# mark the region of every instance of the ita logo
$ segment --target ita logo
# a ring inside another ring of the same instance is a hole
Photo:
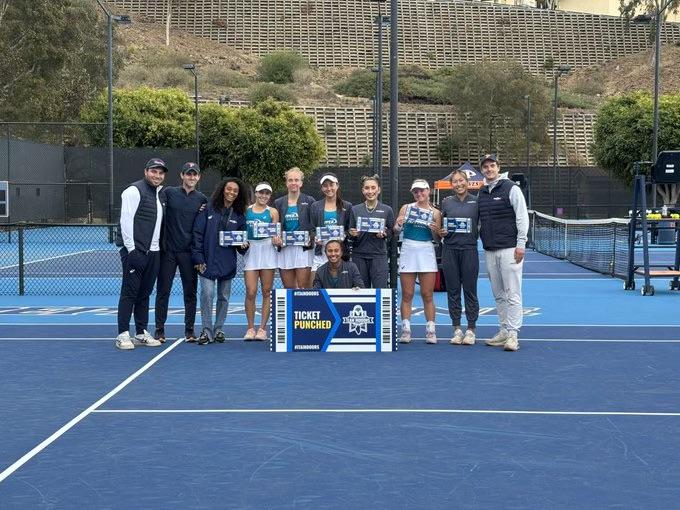
[[[374,317],[369,317],[361,305],[355,305],[347,317],[343,317],[343,324],[347,324],[350,333],[355,332],[358,336],[362,333],[367,333],[368,329],[368,324],[374,324]]]

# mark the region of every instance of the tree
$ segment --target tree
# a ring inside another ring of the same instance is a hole
[[[536,6],[537,8],[554,10],[558,7],[559,0],[537,0],[536,2]]]
[[[527,94],[531,99],[531,138],[535,144],[532,150],[534,155],[542,151],[548,139],[546,129],[551,109],[544,84],[540,78],[530,75],[517,62],[482,62],[478,64],[467,64],[456,67],[446,79],[443,96],[445,101],[453,105],[458,113],[469,119],[469,123],[454,128],[451,134],[451,140],[447,147],[440,147],[442,154],[452,150],[451,142],[463,145],[470,143],[485,151],[500,152],[504,160],[521,160],[525,151],[525,136],[527,117]]]
[[[651,94],[643,92],[637,92],[610,99],[600,108],[594,130],[594,142],[591,148],[597,164],[612,173],[628,185],[632,182],[634,174],[634,162],[639,161],[649,161],[651,157],[651,143],[653,119]],[[659,151],[680,148],[680,94],[660,96]],[[675,205],[680,195],[680,186],[674,185],[658,185],[657,189],[665,205]]]
[[[658,12],[664,5],[668,4],[668,5],[662,19],[665,20],[669,12],[677,12],[680,7],[680,0],[653,0],[619,0],[619,9],[621,16],[627,19],[631,19],[636,15],[641,13],[648,13],[652,14]]]
[[[46,0],[22,1],[0,0],[0,77],[0,119],[14,121],[62,121],[76,119],[83,104],[98,93],[107,84],[106,43],[107,39],[106,22],[99,16],[97,4],[84,0]],[[120,62],[120,57],[116,54],[116,63]]]
[[[242,176],[247,182],[269,181],[275,189],[282,189],[284,184],[283,174],[286,169],[297,165],[303,172],[309,172],[315,168],[324,156],[325,150],[323,143],[316,130],[312,119],[282,103],[269,99],[249,108],[226,108],[212,104],[203,106],[201,112],[202,162],[206,168],[215,170],[224,175]]]
[[[194,146],[195,113],[194,105],[185,92],[179,89],[154,89],[144,87],[134,90],[120,89],[114,90],[114,145],[122,148],[145,147],[174,148],[186,148]],[[84,107],[81,116],[83,123],[106,122],[107,114],[107,96],[105,91]],[[107,143],[107,126],[94,126],[89,130],[93,143],[103,145]]]
[[[165,0],[165,14],[166,12],[165,26],[166,46],[170,46],[170,35],[171,23],[173,12],[173,8],[178,6],[183,3],[183,0]]]

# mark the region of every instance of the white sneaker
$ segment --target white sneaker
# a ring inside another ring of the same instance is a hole
[[[118,349],[123,350],[131,350],[135,347],[130,337],[129,332],[126,331],[120,334],[116,338],[115,345]]]
[[[456,328],[454,332],[454,335],[451,339],[449,343],[455,345],[459,345],[463,343],[463,333],[461,329],[460,328]]]
[[[428,331],[430,332],[426,332],[426,343],[429,344],[435,344],[437,343],[437,339],[435,331]]]
[[[485,341],[485,344],[489,346],[495,346],[497,347],[504,346],[506,341],[508,337],[508,330],[500,329],[492,338]]]
[[[400,338],[399,342],[403,344],[406,344],[411,343],[411,330],[409,329],[402,329],[401,337]]]
[[[519,350],[519,344],[516,331],[509,331],[507,339],[504,345],[504,351],[515,351]]]
[[[474,345],[476,340],[476,335],[474,330],[467,329],[464,336],[461,342],[465,345]]]
[[[138,334],[132,339],[132,343],[136,346],[141,346],[156,347],[161,346],[161,342],[153,337],[147,330],[143,330],[143,334]]]

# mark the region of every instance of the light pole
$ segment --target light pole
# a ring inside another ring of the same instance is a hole
[[[108,97],[107,99],[108,103],[107,124],[108,130],[108,147],[109,185],[109,195],[108,222],[111,223],[114,221],[113,207],[114,201],[114,168],[113,145],[113,22],[115,21],[120,24],[131,24],[130,16],[124,15],[113,15],[100,0],[96,0],[107,19],[107,30],[108,34],[107,45],[107,55],[108,83],[107,87]]]
[[[556,68],[554,76],[554,91],[553,114],[553,163],[552,190],[552,212],[553,216],[557,216],[556,203],[557,171],[557,116],[558,94],[558,81],[560,76],[568,73],[571,69],[571,67],[567,65],[561,65]]]
[[[527,196],[528,208],[532,209],[531,190],[532,180],[530,159],[531,135],[531,95],[525,95],[524,97],[527,102],[526,136],[526,168],[528,180],[527,191]]]
[[[653,104],[653,122],[652,151],[651,158],[655,165],[658,155],[659,108],[660,69],[661,47],[661,17],[664,11],[669,7],[673,0],[663,0],[657,4],[657,8],[654,14],[655,32],[655,58],[654,81]],[[650,22],[652,17],[648,14],[641,14],[632,19],[635,22]],[[656,185],[654,182],[653,187],[653,207],[656,208],[657,202],[657,196]]]
[[[194,91],[195,113],[195,143],[196,163],[200,165],[200,136],[199,132],[200,126],[199,110],[198,95],[198,76],[196,71],[196,67],[194,63],[191,63],[182,65],[183,69],[190,71],[194,78]]]
[[[377,33],[378,59],[377,66],[373,69],[376,74],[376,81],[374,99],[374,133],[373,162],[374,172],[382,178],[382,126],[383,86],[383,24],[389,21],[389,16],[382,16],[382,7],[381,3],[387,0],[370,0],[377,3],[377,9],[378,13],[374,20],[377,25]]]
[[[398,147],[398,0],[390,0],[390,114],[389,118],[390,122],[390,133],[389,162],[391,185],[391,199],[393,208],[398,206],[399,177],[398,173],[399,163],[398,158],[399,154]],[[394,235],[392,238],[390,257],[391,264],[390,273],[390,287],[396,290],[397,284],[397,242]]]

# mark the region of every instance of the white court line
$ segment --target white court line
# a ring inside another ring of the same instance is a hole
[[[652,340],[654,339],[613,339],[579,338],[570,339],[562,338],[546,339],[532,338],[519,338],[523,342],[573,342],[596,343],[657,343],[661,344],[668,343],[680,343],[680,339]],[[5,341],[41,341],[45,340],[52,341],[113,341],[114,337],[92,337],[88,338],[70,337],[0,337],[0,342]],[[226,342],[243,342],[243,338],[239,337],[226,337]],[[425,341],[425,337],[413,337],[412,340]],[[268,343],[268,339],[260,342],[252,342],[254,345]],[[443,344],[449,340],[440,338],[440,343]],[[176,340],[183,343],[183,337]],[[477,339],[480,344],[484,339]],[[336,338],[333,342],[337,342]]]
[[[0,483],[12,474],[39,453],[68,431],[106,402],[122,390],[128,385],[175,348],[183,342],[177,341],[153,358],[142,367],[127,378],[112,390],[87,408],[60,428],[50,436],[44,440],[0,473]]]
[[[680,343],[680,339],[659,340],[647,339],[598,339],[588,338],[566,339],[562,338],[550,339],[524,338],[520,336],[519,340],[522,342],[574,342],[597,343]],[[426,337],[412,337],[412,340],[425,341]],[[484,339],[478,339],[478,343],[482,343]],[[442,343],[449,341],[445,339],[442,339]]]
[[[338,409],[331,408],[327,409],[308,409],[294,408],[292,409],[103,409],[92,411],[99,414],[239,414],[271,414],[288,413],[333,414],[337,413],[344,414],[400,413],[417,414],[503,414],[526,415],[565,415],[588,416],[641,416],[664,417],[680,417],[680,412],[634,412],[612,411],[556,411],[522,410],[466,409]]]
[[[98,251],[102,250],[92,249],[91,250],[87,250],[75,252],[57,256],[49,257],[26,262],[23,264],[26,265],[53,260],[66,257]],[[4,266],[0,267],[0,270],[2,270],[19,267],[19,264],[14,264],[12,265]]]
[[[598,327],[607,328],[679,328],[680,324],[594,324],[578,323],[571,324],[555,323],[525,323],[521,328],[546,327],[583,327],[594,328]],[[46,327],[63,326],[92,327],[90,326],[116,326],[115,322],[98,323],[88,322],[73,323],[59,322],[46,322],[0,322],[0,326],[42,326]],[[486,316],[491,322],[477,322],[477,326],[489,327],[498,326],[496,315]],[[247,326],[247,323],[228,323],[224,325],[227,327],[240,327]],[[166,323],[166,327],[183,327],[184,323],[178,322],[176,323]],[[439,324],[438,327],[443,328],[452,328],[452,324]],[[425,327],[426,323],[411,323],[415,327]],[[444,312],[438,312],[438,315],[449,316]]]

